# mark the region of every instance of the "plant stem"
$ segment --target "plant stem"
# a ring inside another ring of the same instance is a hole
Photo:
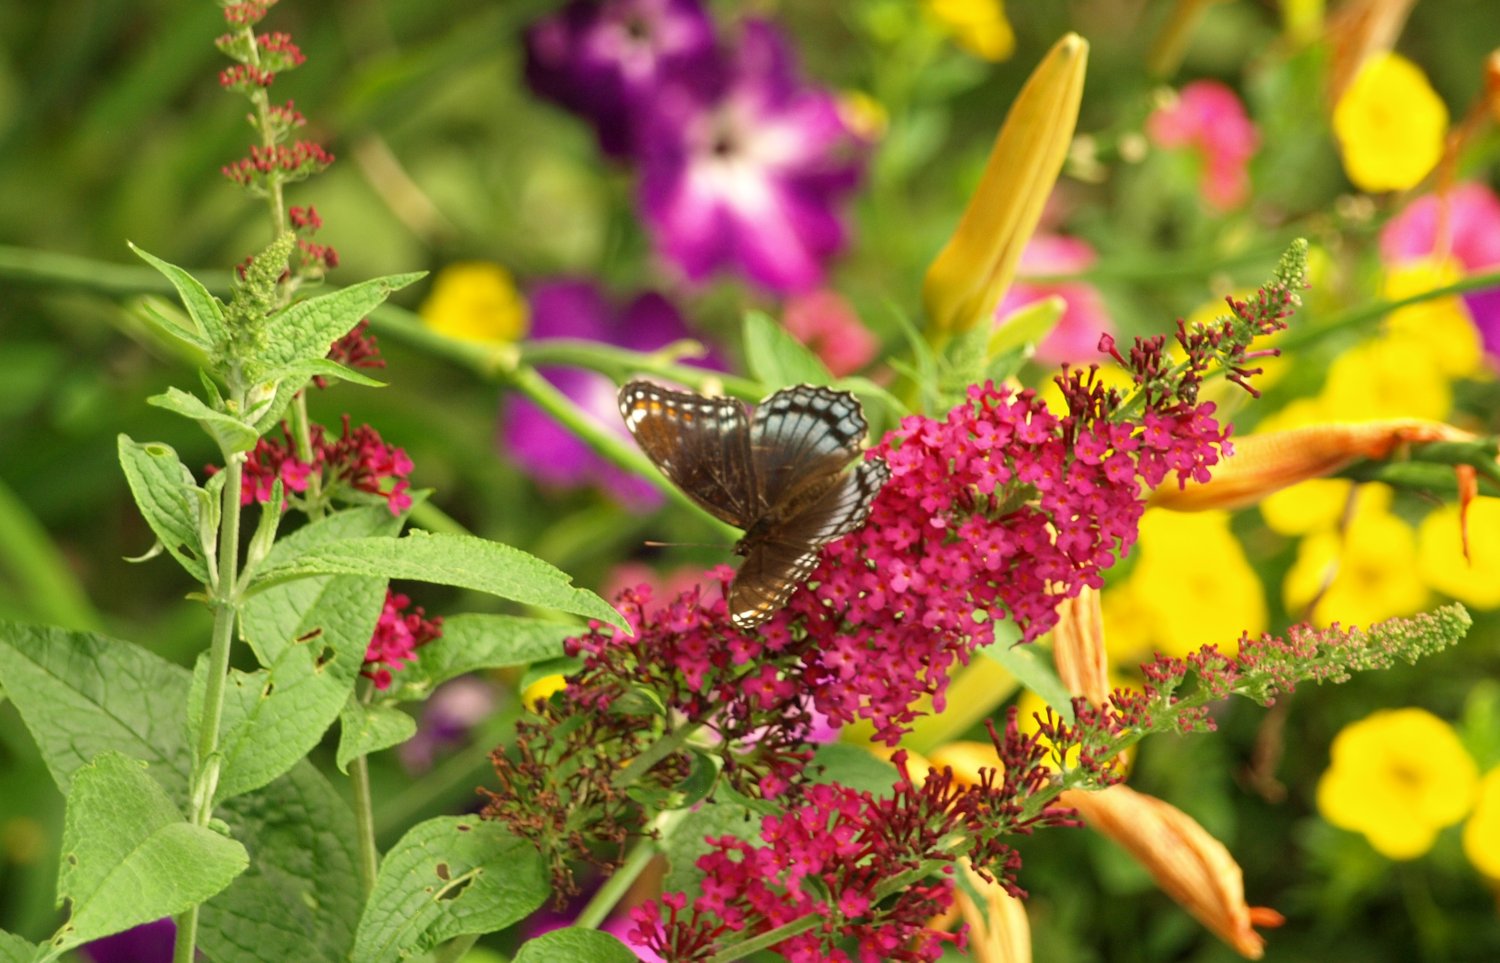
[[[607,879],[576,918],[573,925],[580,928],[594,929],[600,926],[657,854],[658,846],[654,839],[647,837],[638,840],[625,860]],[[670,810],[661,813],[653,820],[651,828],[662,837],[668,837],[687,814],[687,810]]]
[[[370,786],[368,761],[366,756],[362,754],[355,757],[350,764],[349,775],[352,782],[357,830],[359,876],[363,894],[367,898],[373,889],[378,871],[378,852],[376,844],[372,797]]]
[[[682,746],[693,733],[701,727],[701,723],[683,725],[666,734],[634,759],[614,777],[612,784],[617,788],[627,787],[663,759]]]
[[[190,823],[206,827],[211,819],[221,760],[218,755],[220,730],[238,603],[236,584],[238,577],[242,475],[244,453],[226,455],[225,482],[222,492],[221,523],[218,544],[218,581],[213,593],[214,623],[191,787]],[[177,917],[178,928],[174,950],[174,963],[193,963],[199,910],[196,906]]]

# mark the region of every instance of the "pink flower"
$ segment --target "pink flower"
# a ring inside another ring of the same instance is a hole
[[[1467,272],[1476,273],[1500,266],[1500,200],[1487,185],[1469,182],[1457,185],[1445,193],[1429,194],[1415,200],[1385,225],[1380,241],[1382,258],[1389,263],[1418,259],[1437,253],[1452,256]],[[1491,358],[1500,359],[1500,287],[1463,295],[1463,300]]]
[[[367,649],[361,674],[372,680],[377,689],[383,690],[389,687],[392,679],[391,669],[399,669],[415,657],[416,648],[441,636],[442,617],[426,620],[424,609],[418,605],[409,612],[404,611],[410,604],[410,597],[387,590],[386,601]]]
[[[1147,134],[1160,146],[1167,149],[1188,148],[1200,153],[1203,165],[1200,188],[1205,203],[1217,212],[1229,211],[1243,204],[1249,196],[1248,162],[1259,147],[1259,134],[1232,88],[1216,81],[1200,80],[1188,83],[1179,91],[1175,104],[1156,110],[1147,121]]]
[[[874,358],[880,347],[879,341],[864,325],[850,304],[834,290],[824,288],[790,298],[784,308],[783,323],[787,331],[814,351],[836,377],[851,374],[862,368]]]
[[[1052,365],[1070,362],[1084,362],[1096,356],[1100,335],[1115,331],[1100,293],[1093,285],[1083,281],[1033,282],[1017,280],[997,307],[996,320],[1002,320],[1019,308],[1055,294],[1066,301],[1066,307],[1056,327],[1037,347],[1037,360]],[[1082,239],[1060,235],[1038,234],[1033,237],[1023,252],[1018,270],[1022,277],[1080,272],[1092,266],[1096,259],[1094,248]]]

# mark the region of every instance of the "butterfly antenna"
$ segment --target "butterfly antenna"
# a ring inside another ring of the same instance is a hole
[[[699,547],[721,549],[727,547],[721,544],[701,543],[667,542],[651,540],[643,541],[643,546],[653,548],[676,547]]]

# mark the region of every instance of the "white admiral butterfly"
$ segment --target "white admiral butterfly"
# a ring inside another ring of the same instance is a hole
[[[751,628],[769,619],[816,566],[823,546],[863,526],[873,499],[891,475],[888,466],[879,459],[862,460],[851,473],[844,470],[860,456],[867,427],[859,402],[851,393],[801,384],[775,392],[751,411],[739,400],[666,390],[649,382],[635,381],[624,385],[618,394],[622,416],[641,448],[669,479],[711,514],[745,531],[733,552],[745,557],[728,593],[731,619],[738,628]]]

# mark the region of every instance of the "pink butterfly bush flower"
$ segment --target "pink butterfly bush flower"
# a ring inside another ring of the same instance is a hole
[[[411,603],[410,597],[387,590],[386,601],[367,649],[361,674],[372,680],[376,689],[383,690],[389,688],[392,680],[392,670],[399,670],[415,657],[417,648],[441,636],[442,617],[426,619],[424,609],[419,605],[407,611]]]
[[[791,297],[785,305],[782,321],[786,330],[805,345],[813,350],[835,376],[845,376],[860,370],[874,358],[880,347],[879,340],[862,322],[853,308],[843,297],[833,290],[824,288]]]
[[[638,351],[651,351],[692,336],[676,307],[657,292],[645,292],[618,309],[592,281],[563,279],[540,283],[531,293],[531,337],[538,340],[565,338],[598,341]],[[508,401],[500,425],[501,449],[541,483],[558,488],[598,484],[624,504],[646,508],[660,503],[660,495],[650,483],[615,468],[529,400],[517,397]],[[619,420],[615,385],[603,375],[577,368],[544,366],[539,371],[555,386],[599,422],[624,437],[629,435]],[[712,354],[703,366],[723,367]]]
[[[1212,210],[1223,213],[1241,206],[1249,198],[1248,162],[1258,149],[1259,135],[1237,95],[1226,85],[1212,80],[1197,80],[1184,85],[1172,105],[1158,109],[1147,120],[1147,133],[1159,146],[1169,149],[1189,148],[1199,154],[1203,165],[1199,188],[1204,201]]]
[[[1383,260],[1393,264],[1427,257],[1443,251],[1471,274],[1491,270],[1500,265],[1500,200],[1488,186],[1474,181],[1457,185],[1445,193],[1429,194],[1418,198],[1387,223],[1381,234],[1380,244]],[[1463,300],[1481,337],[1485,352],[1500,364],[1500,287],[1464,294]]]
[[[634,147],[639,110],[654,97],[667,77],[693,77],[712,70],[718,55],[712,22],[697,0],[607,0],[603,3],[574,0],[559,12],[535,23],[526,33],[526,76],[534,91],[589,120],[595,127],[602,151],[614,157],[628,157]]]
[[[667,83],[653,101],[640,138],[640,206],[658,252],[693,281],[701,281],[717,270],[734,269],[770,292],[789,293],[811,290],[823,280],[826,262],[846,245],[848,234],[839,212],[842,199],[858,185],[861,144],[842,119],[833,93],[802,85],[785,41],[770,23],[745,22],[734,52],[721,62],[719,74],[710,84]]]
[[[1053,295],[1064,298],[1066,307],[1055,328],[1036,348],[1036,359],[1050,366],[1095,357],[1100,336],[1113,333],[1115,329],[1101,294],[1093,285],[1083,281],[1031,282],[1023,279],[1027,276],[1075,273],[1088,269],[1095,263],[1097,256],[1092,246],[1083,239],[1053,234],[1039,234],[1034,236],[1023,251],[1018,267],[1022,279],[1013,283],[995,311],[996,321],[1002,321],[1019,308]]]
[[[316,473],[324,479],[325,490],[330,494],[339,486],[385,499],[391,514],[397,515],[411,507],[409,476],[415,466],[403,449],[386,444],[375,429],[368,424],[352,429],[349,416],[344,415],[340,437],[329,437],[322,425],[312,425],[311,433],[312,462],[302,462],[290,432],[284,425],[280,440],[264,435],[247,457],[242,474],[241,502],[267,504],[271,499],[274,482],[279,479],[287,493],[302,493],[307,490],[310,477]],[[216,466],[209,466],[209,475],[221,470]]]

